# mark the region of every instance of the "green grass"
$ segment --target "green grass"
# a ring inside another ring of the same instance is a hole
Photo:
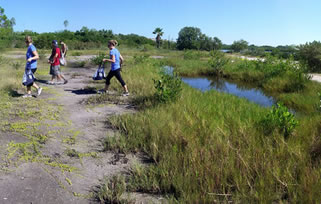
[[[264,83],[262,87],[273,92],[277,98],[297,111],[296,115],[299,125],[286,140],[277,130],[266,136],[257,125],[270,110],[231,95],[212,91],[203,93],[184,85],[181,97],[175,102],[168,104],[158,104],[154,97],[155,91],[153,79],[159,79],[160,66],[169,65],[174,66],[180,74],[193,75],[210,73],[206,57],[195,60],[184,60],[181,52],[165,53],[167,58],[163,60],[144,59],[139,63],[134,58],[128,58],[122,74],[132,95],[127,99],[139,109],[138,113],[113,117],[110,123],[121,132],[113,138],[106,139],[105,150],[116,150],[120,152],[145,152],[154,163],[141,167],[133,167],[132,171],[124,178],[113,178],[105,182],[95,196],[102,202],[112,201],[119,202],[124,191],[135,191],[167,195],[171,202],[191,203],[196,202],[211,203],[215,202],[268,203],[276,202],[283,203],[319,203],[321,196],[321,114],[317,108],[320,104],[317,92],[321,92],[320,85],[314,82],[307,82],[303,90],[292,92],[285,92],[283,87],[287,87],[291,78],[284,79],[275,77]],[[23,71],[17,71],[8,67],[0,70],[1,90],[1,99],[2,131],[14,131],[20,134],[24,132],[32,137],[25,143],[13,143],[9,145],[10,158],[21,158],[25,161],[38,161],[65,171],[73,171],[73,168],[49,159],[41,154],[41,145],[49,139],[51,134],[31,134],[39,124],[28,124],[24,118],[28,116],[20,111],[30,103],[14,98],[8,93],[13,90],[23,90],[20,85]],[[264,76],[262,72],[248,69],[246,62],[238,66],[232,66],[224,72],[229,77],[256,85]],[[133,56],[158,53],[163,51],[153,51],[147,52],[127,49],[120,52]],[[112,98],[105,96],[94,96],[91,103],[101,103],[110,102]],[[122,88],[114,78],[111,85],[111,91],[121,92]],[[74,142],[78,133],[71,131],[65,142]],[[43,61],[39,70],[39,75],[47,75],[47,69]],[[80,157],[81,153],[67,149],[66,155]],[[35,123],[43,115],[32,108],[30,114],[36,114]],[[90,84],[96,88],[102,88],[103,82]],[[60,114],[48,114],[54,121]],[[34,105],[44,107],[42,101]],[[10,123],[9,118],[14,118],[15,123]],[[116,102],[123,99],[115,97]],[[25,106],[16,106],[22,102]]]
[[[282,61],[272,58],[268,58],[266,62],[257,62],[230,57],[230,62],[221,69],[220,76],[229,80],[233,80],[239,83],[251,85],[260,88],[269,95],[273,96],[276,100],[281,101],[290,108],[303,113],[311,114],[318,112],[317,108],[320,104],[317,93],[321,91],[321,84],[307,80],[302,71],[294,68],[298,64],[294,64],[291,60]],[[182,55],[179,57],[169,57],[162,60],[164,64],[172,66],[177,73],[182,76],[190,76],[190,77],[215,75],[216,74],[213,68],[211,68],[208,62],[208,58],[192,59],[184,59]]]
[[[158,77],[158,67],[164,64],[151,60],[147,62],[129,65],[124,73],[130,89],[133,86],[135,97],[131,99],[140,109],[139,113],[114,117],[111,123],[123,133],[120,137],[106,140],[105,149],[116,149],[126,152],[146,152],[155,163],[138,172],[133,170],[133,175],[129,177],[131,183],[126,190],[170,194],[174,200],[181,202],[262,202],[266,203],[277,202],[320,202],[321,194],[319,190],[321,186],[321,168],[320,164],[321,154],[318,149],[321,145],[321,116],[312,106],[311,111],[299,113],[296,118],[300,124],[288,138],[284,139],[283,135],[276,131],[270,135],[266,135],[258,128],[258,124],[267,113],[267,109],[231,95],[212,91],[203,93],[188,87],[184,86],[181,98],[176,102],[165,105],[157,104],[153,99],[154,90],[152,80]],[[302,98],[302,92],[297,92],[297,97]],[[318,90],[319,85],[314,84]]]

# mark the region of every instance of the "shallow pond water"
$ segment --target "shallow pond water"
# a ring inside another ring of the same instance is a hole
[[[265,94],[259,89],[252,87],[247,86],[240,83],[235,82],[227,80],[228,79],[213,77],[214,78],[208,77],[181,77],[182,81],[194,88],[198,89],[204,92],[206,91],[213,90],[213,89],[218,91],[227,93],[240,97],[248,99],[250,101],[265,107],[269,107],[275,104],[276,104],[276,102],[272,97]],[[165,70],[168,74],[172,74],[173,70],[173,68],[168,66],[165,66]]]

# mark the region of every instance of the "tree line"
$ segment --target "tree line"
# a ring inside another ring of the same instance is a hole
[[[182,50],[202,50],[206,51],[221,50],[228,52],[240,53],[246,55],[262,57],[270,55],[285,59],[292,57],[297,60],[305,61],[311,71],[321,72],[321,42],[317,41],[296,46],[295,45],[287,46],[261,46],[251,45],[246,41],[242,39],[235,41],[230,45],[223,44],[221,40],[217,37],[210,37],[201,32],[200,28],[194,27],[185,27],[180,30],[176,41],[163,39],[161,38],[164,33],[162,28],[157,27],[152,34],[156,35],[155,40],[134,34],[122,35],[124,34],[114,34],[112,30],[99,30],[83,27],[79,30],[73,32],[66,29],[69,23],[66,19],[64,22],[65,30],[54,32],[39,33],[27,30],[22,32],[14,32],[13,27],[16,23],[14,18],[9,19],[4,13],[4,9],[0,7],[0,49],[11,47],[16,48],[25,48],[24,37],[28,35],[32,36],[36,47],[40,49],[50,49],[52,40],[54,39],[63,41],[68,45],[70,49],[90,49],[105,48],[107,40],[116,39],[120,45],[124,45],[128,47],[144,47],[144,49],[155,47],[163,49]]]

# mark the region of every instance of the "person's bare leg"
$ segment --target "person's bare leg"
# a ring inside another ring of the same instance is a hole
[[[40,87],[35,83],[33,83],[33,88],[34,86],[37,90],[37,94],[39,97],[42,92],[42,88]]]
[[[123,88],[124,88],[124,92],[126,92],[127,94],[128,90],[127,85],[124,85]]]
[[[53,74],[50,82],[53,83],[54,83],[55,76]]]
[[[59,75],[61,80],[62,78],[64,80],[64,84],[65,84],[69,81],[61,74]]]
[[[35,87],[38,91],[39,87],[36,83],[35,83],[33,83],[33,87]]]
[[[59,73],[57,76],[57,81],[61,81],[62,79],[61,75]]]
[[[31,95],[31,86],[28,86],[27,89],[27,94]]]
[[[105,84],[105,86],[104,90],[107,91],[108,91],[109,85]]]

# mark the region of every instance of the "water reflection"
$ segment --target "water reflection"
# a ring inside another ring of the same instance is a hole
[[[204,92],[207,91],[214,89],[220,92],[223,92],[235,95],[236,96],[248,99],[248,100],[265,107],[269,107],[275,104],[275,100],[271,97],[266,95],[260,90],[256,88],[250,87],[248,85],[229,81],[223,78],[219,78],[215,77],[211,78],[207,77],[182,77],[182,80],[187,84],[194,88],[198,89]],[[172,74],[173,72],[173,68],[166,65],[165,70],[168,74]]]
[[[254,88],[250,88],[231,82],[226,81],[225,79],[217,78],[211,78],[201,77],[193,78],[183,77],[182,80],[189,85],[194,88],[196,88],[202,91],[206,91],[214,89],[220,92],[223,92],[235,95],[239,97],[245,98],[253,102],[266,107],[269,107],[275,104],[275,102],[272,97],[266,96],[263,92],[259,90]]]

